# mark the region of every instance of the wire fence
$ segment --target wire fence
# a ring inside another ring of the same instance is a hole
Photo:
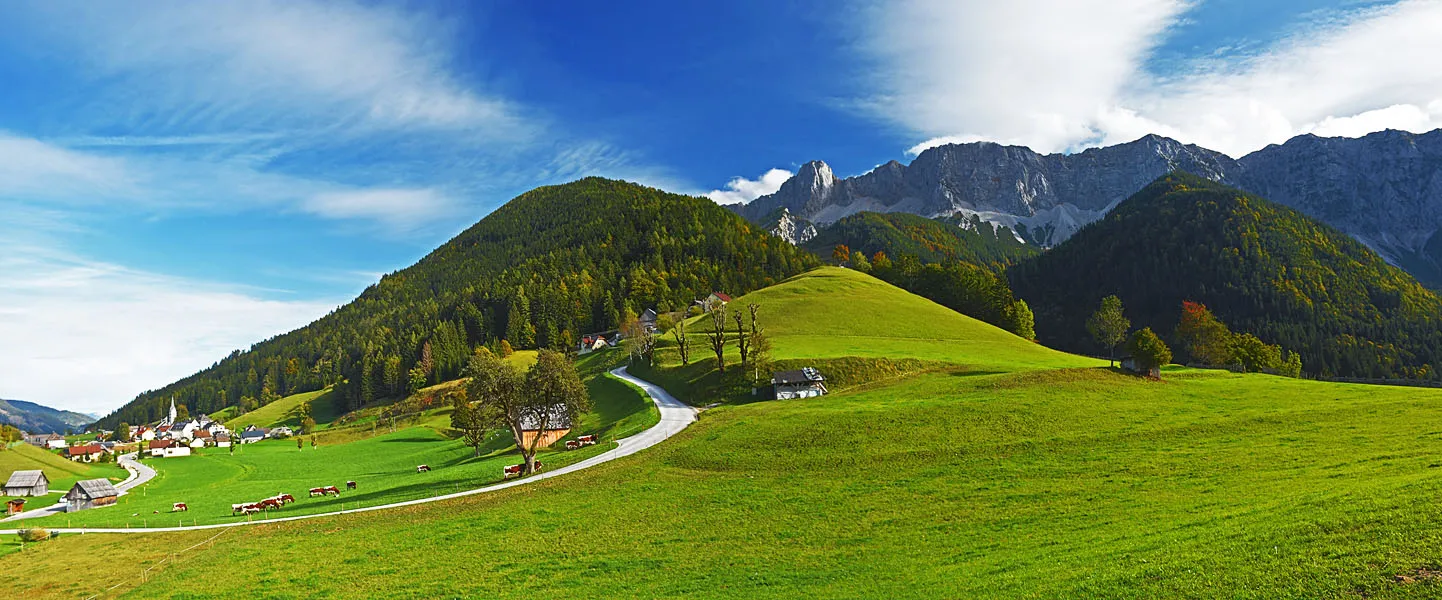
[[[178,556],[205,545],[210,544],[212,548],[215,540],[229,532],[227,528],[205,540],[192,546],[176,552],[172,552],[155,564],[147,568],[141,572],[141,583],[147,582],[151,572],[165,564],[172,561]],[[126,581],[122,581],[90,596],[85,600],[93,600],[101,595],[112,591],[128,582]]]

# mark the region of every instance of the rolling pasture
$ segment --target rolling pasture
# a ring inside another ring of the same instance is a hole
[[[434,426],[414,426],[343,444],[311,446],[307,437],[299,450],[295,439],[270,440],[237,446],[233,455],[227,448],[207,448],[190,457],[145,459],[158,475],[150,483],[120,498],[118,506],[26,521],[37,526],[151,527],[219,523],[248,520],[232,514],[231,504],[250,502],[288,492],[298,500],[266,516],[292,516],[397,502],[451,493],[502,480],[502,467],[519,461],[509,436],[495,432],[476,458],[473,449]],[[567,438],[595,432],[606,442],[643,430],[656,422],[657,412],[647,397],[624,382],[606,375],[588,381],[594,406]],[[538,457],[550,468],[561,467],[612,448],[610,442],[574,451],[547,452]],[[309,488],[333,485],[343,490],[341,496],[307,497]],[[448,423],[449,409],[441,409],[423,420],[429,423]],[[172,503],[185,502],[190,510],[171,514]],[[434,470],[417,474],[416,465],[427,464]],[[358,490],[346,491],[346,481],[356,481]]]
[[[880,341],[861,359],[913,362],[918,368],[813,399],[728,404],[703,412],[699,422],[660,446],[632,456],[529,486],[399,510],[256,527],[236,532],[114,592],[124,597],[197,596],[186,590],[257,589],[276,597],[402,598],[555,596],[732,598],[857,597],[1052,597],[1437,598],[1442,514],[1442,428],[1436,416],[1442,391],[1340,384],[1177,368],[1166,369],[1163,381],[1144,380],[1038,346],[928,305],[865,275],[823,270],[764,291],[778,358],[846,359],[860,347],[780,322],[783,316],[841,323],[806,325],[819,332],[864,329]],[[44,567],[116,541],[116,536],[86,535],[48,542],[0,560],[0,585],[59,596],[92,594]],[[910,304],[909,311],[861,311],[830,296],[839,292]],[[134,567],[110,560],[97,568],[97,587]],[[168,538],[143,536],[135,546]],[[677,369],[664,360],[658,374]],[[906,323],[924,317],[925,329]]]

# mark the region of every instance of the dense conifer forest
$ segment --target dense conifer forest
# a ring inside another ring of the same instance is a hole
[[[1015,294],[1029,303],[1035,314],[1036,330],[1042,343],[1073,351],[1100,353],[1083,326],[1103,296],[1119,295],[1135,328],[1150,327],[1171,341],[1185,301],[1202,302],[1235,329],[1302,355],[1304,372],[1324,376],[1385,379],[1396,378],[1438,379],[1435,368],[1442,357],[1442,300],[1350,236],[1288,208],[1186,173],[1175,173],[1159,179],[1056,248],[1010,267],[1007,272]]]
[[[617,329],[625,316],[649,308],[680,309],[716,290],[738,295],[774,283],[820,263],[815,257],[705,199],[672,194],[626,182],[589,178],[572,183],[539,188],[513,199],[409,268],[387,275],[352,302],[307,326],[237,351],[207,369],[161,389],[145,393],[100,421],[103,426],[154,421],[162,416],[172,396],[192,413],[213,412],[234,405],[247,412],[285,395],[333,386],[350,408],[405,394],[417,386],[456,378],[475,347],[548,348],[569,348],[585,333]]]
[[[869,258],[879,251],[891,257],[913,256],[923,263],[965,262],[998,271],[1017,260],[1037,254],[1040,250],[1017,240],[1009,229],[974,219],[945,222],[907,213],[888,213],[862,212],[844,218],[819,231],[816,237],[803,245],[821,256],[829,256],[836,245],[845,245]]]

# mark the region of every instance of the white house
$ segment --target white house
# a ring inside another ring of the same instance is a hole
[[[825,395],[827,391],[824,382],[824,377],[814,368],[807,367],[799,370],[776,372],[771,380],[775,399],[784,399],[807,398]]]
[[[186,445],[178,443],[172,440],[157,440],[152,442],[149,448],[150,455],[154,457],[168,457],[191,456],[191,448]]]
[[[46,447],[50,449],[64,449],[68,447],[68,445],[63,437],[56,439],[51,439],[46,442]]]

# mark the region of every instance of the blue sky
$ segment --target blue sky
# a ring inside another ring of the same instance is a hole
[[[1442,126],[1442,34],[1442,3],[1212,0],[1017,1],[637,2],[359,2],[302,0],[287,2],[11,2],[0,6],[0,282],[0,395],[99,413],[213,362],[227,352],[306,323],[354,296],[382,273],[401,268],[527,188],[596,174],[726,201],[745,201],[775,189],[800,163],[820,158],[848,176],[940,143],[991,140],[1062,153],[1159,133],[1238,156],[1301,133],[1354,136],[1388,127],[1422,131]]]

